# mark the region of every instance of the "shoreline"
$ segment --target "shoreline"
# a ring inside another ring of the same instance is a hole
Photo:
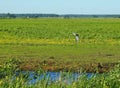
[[[58,71],[56,72],[60,71],[71,72],[81,72],[79,71],[90,73],[104,73],[109,72],[112,68],[113,70],[114,66],[118,63],[93,63],[78,65],[66,65],[68,64],[60,66],[60,65],[61,64],[57,65],[52,64],[54,65],[47,64],[43,65],[45,64],[40,65],[42,64],[35,64],[29,65],[31,64],[27,64],[23,63],[25,64],[19,64],[19,68],[22,70],[27,71],[33,71],[41,69],[45,71],[54,71],[52,72],[56,71],[54,72]]]

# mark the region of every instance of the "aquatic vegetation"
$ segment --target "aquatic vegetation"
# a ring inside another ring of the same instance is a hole
[[[28,78],[30,77],[28,77],[30,73],[28,72],[27,71],[24,75],[23,73],[19,71],[19,73],[16,77],[16,73],[13,73],[12,77],[11,75],[7,75],[4,77],[0,79],[0,87],[3,88],[32,88],[61,88],[61,87],[64,88],[94,88],[92,87],[97,88],[120,88],[120,84],[119,86],[120,80],[120,64],[117,64],[114,69],[113,68],[110,72],[101,74],[97,73],[93,75],[90,76],[90,78],[88,78],[87,73],[83,72],[82,71],[82,75],[78,76],[79,77],[75,80],[77,81],[71,81],[71,83],[68,83],[65,79],[65,78],[70,77],[71,72],[61,72],[61,75],[58,81],[51,81],[50,83],[49,79],[50,81],[49,77],[45,77],[44,79],[44,75],[42,79],[37,81],[33,84],[29,84],[29,80],[32,80]],[[42,74],[46,74],[46,72],[45,72],[41,69],[34,72],[38,75],[34,78],[38,79],[37,78],[39,79],[39,75]],[[9,70],[10,68],[14,68],[10,66],[10,67],[6,69],[6,68],[3,69]],[[11,72],[10,70],[9,73],[6,74],[11,74]],[[9,64],[11,64],[11,61],[9,61]],[[70,80],[72,80],[72,75],[71,78]],[[1,69],[2,69],[4,68],[0,68]],[[1,70],[0,71],[1,73]]]

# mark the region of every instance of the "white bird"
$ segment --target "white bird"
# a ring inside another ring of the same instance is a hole
[[[75,36],[75,39],[77,43],[79,40],[79,34],[73,32],[72,34]]]

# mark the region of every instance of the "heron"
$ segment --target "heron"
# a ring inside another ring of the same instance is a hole
[[[80,41],[79,40],[79,34],[78,33],[74,33],[73,31],[73,34],[75,37],[76,42]]]

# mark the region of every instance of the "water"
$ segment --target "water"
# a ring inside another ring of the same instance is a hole
[[[79,80],[77,79],[83,75],[79,73],[75,73],[61,72],[52,72],[50,71],[39,75],[32,71],[27,72],[23,71],[22,74],[25,75],[27,74],[27,79],[29,79],[28,84],[34,84],[38,82],[38,81],[47,80],[48,82],[49,83],[61,81],[62,82],[67,82],[65,83],[69,84],[73,82]],[[93,73],[86,73],[86,75],[88,79],[92,77],[93,75]],[[19,75],[19,73],[16,74]]]

